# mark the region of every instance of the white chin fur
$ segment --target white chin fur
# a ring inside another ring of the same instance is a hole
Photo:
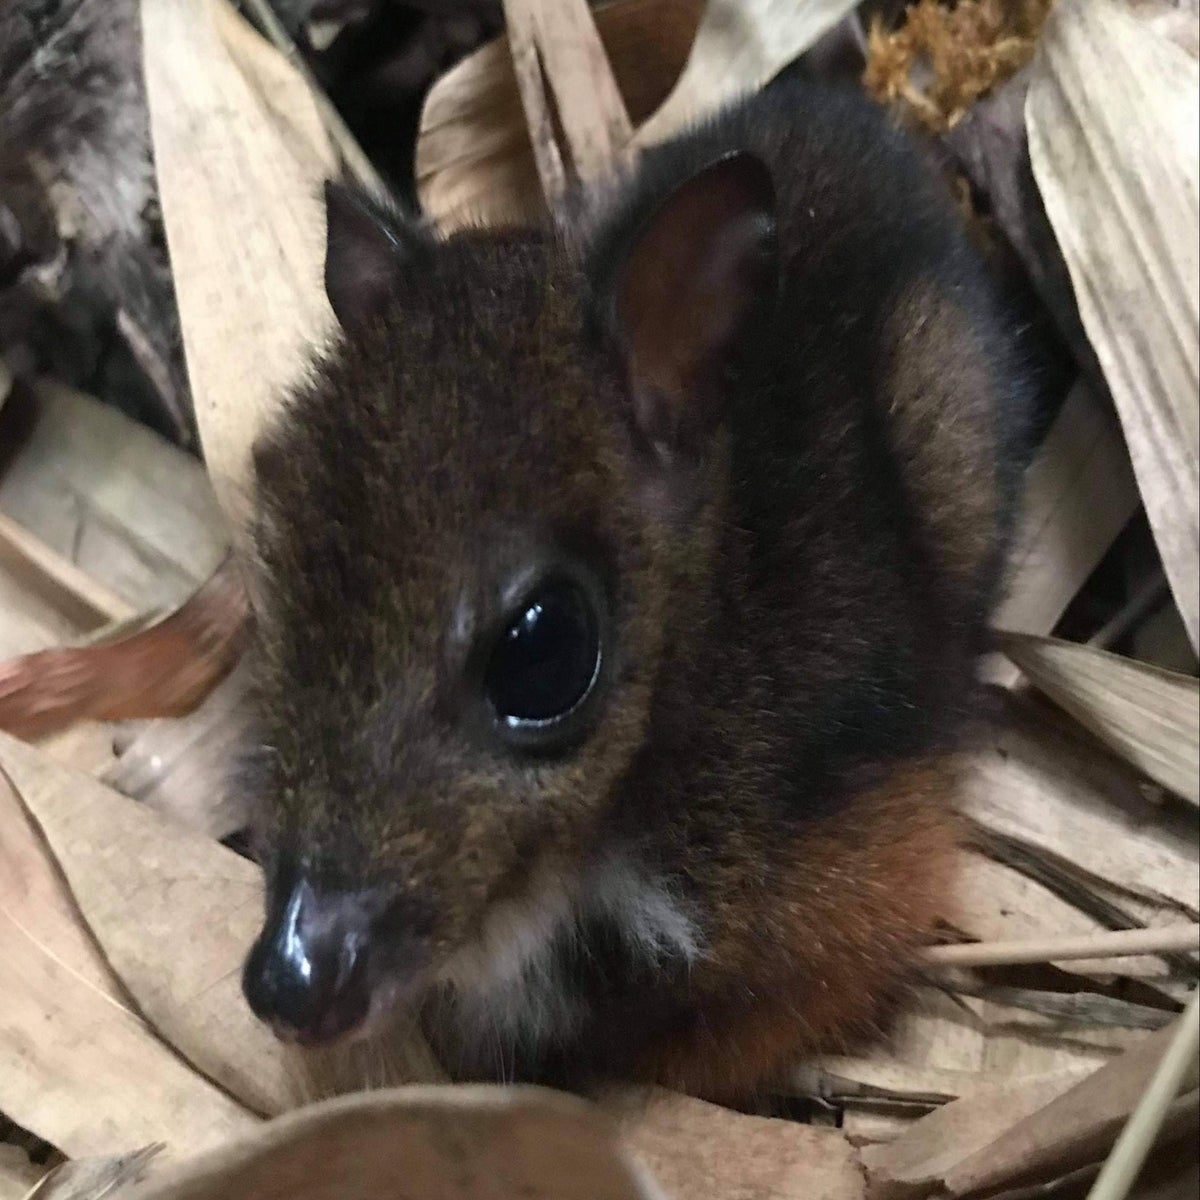
[[[663,881],[652,878],[629,857],[613,855],[588,868],[578,879],[568,881],[544,871],[533,878],[523,898],[493,908],[487,915],[480,939],[456,953],[438,974],[439,981],[453,984],[457,1000],[454,1040],[462,1046],[466,1062],[484,1064],[502,1078],[514,1045],[533,1046],[569,1038],[586,1016],[586,1001],[570,992],[552,947],[564,936],[572,937],[586,919],[602,916],[615,923],[631,953],[652,965],[673,959],[693,964],[704,951],[696,924]]]

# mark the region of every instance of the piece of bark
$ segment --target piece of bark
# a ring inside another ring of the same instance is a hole
[[[70,1155],[103,1154],[124,1143],[162,1141],[189,1151],[219,1144],[255,1123],[251,1113],[187,1066],[136,1014],[89,931],[46,843],[15,789],[0,774],[0,959],[4,965],[3,999],[0,1003],[0,1110]]]
[[[246,591],[237,564],[230,556],[204,586],[174,613],[155,624],[117,640],[100,645],[44,650],[0,665],[0,728],[25,739],[41,737],[81,720],[107,721],[183,714],[192,710],[233,667],[243,651],[250,621]]]
[[[1200,646],[1200,252],[1194,233],[1200,220],[1200,131],[1196,105],[1200,68],[1194,59],[1111,0],[1062,0],[1050,12],[1034,63],[1026,107],[1031,161],[1047,212],[1071,274],[1083,324],[1096,351],[1122,421],[1142,497],[1176,601],[1194,647]]]
[[[1149,777],[1195,805],[1200,805],[1200,681],[1091,647],[1049,638],[1007,635],[1001,638],[1000,647],[1033,683],[1118,754]]]

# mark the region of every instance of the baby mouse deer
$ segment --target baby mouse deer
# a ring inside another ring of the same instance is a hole
[[[868,1031],[953,893],[955,756],[975,700],[974,668],[999,583],[1033,389],[1018,330],[965,237],[947,190],[885,115],[862,97],[787,79],[643,157],[584,238],[561,239],[550,229],[433,234],[336,185],[328,189],[327,291],[342,331],[256,448],[259,569],[256,718],[244,779],[256,802],[268,895],[265,926],[245,965],[244,988],[253,1010],[286,1038],[312,1044],[351,1034],[397,1003],[413,1008],[453,1077],[536,1080],[575,1088],[632,1078],[728,1097],[762,1085],[801,1055]]]

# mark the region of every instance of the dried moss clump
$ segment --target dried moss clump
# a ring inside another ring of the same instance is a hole
[[[896,31],[888,32],[878,17],[871,23],[864,83],[866,90],[882,103],[898,108],[902,115],[940,132],[954,125],[980,96],[1001,84],[1031,59],[1037,37],[1054,0],[960,0],[956,5],[936,0],[920,0],[906,9],[904,21]]]

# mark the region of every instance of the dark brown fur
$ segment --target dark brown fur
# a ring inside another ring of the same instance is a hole
[[[930,172],[865,101],[788,82],[652,156],[617,193],[582,256],[545,233],[473,234],[411,246],[379,313],[324,357],[261,453],[261,552],[269,601],[261,619],[260,730],[253,785],[264,798],[263,845],[275,895],[299,870],[328,888],[386,888],[394,931],[372,947],[374,971],[408,977],[418,961],[426,1024],[452,1071],[579,1083],[609,1076],[652,1078],[718,1095],[747,1090],[804,1052],[863,1030],[947,899],[951,871],[953,754],[971,707],[973,662],[997,587],[1030,391],[1013,329]],[[770,167],[778,196],[779,291],[751,329],[704,449],[665,466],[646,449],[613,319],[614,280],[647,218],[678,183],[729,149],[753,150]],[[524,563],[566,553],[585,559],[610,596],[615,647],[602,703],[574,748],[554,758],[527,759],[499,746],[471,716],[469,648],[504,615],[499,584]],[[463,977],[440,969],[507,927],[494,914],[518,911],[536,888],[570,898],[540,966],[571,1019],[518,1021],[493,1047],[465,1034]],[[610,857],[655,883],[695,928],[699,953],[647,952],[611,912],[588,907],[587,883]]]

